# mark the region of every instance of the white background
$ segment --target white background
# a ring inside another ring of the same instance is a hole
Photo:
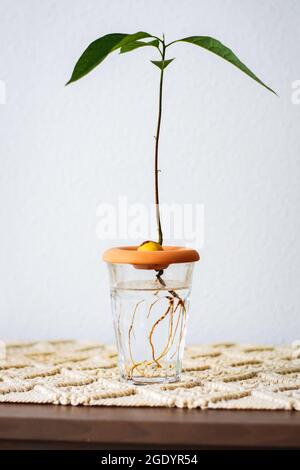
[[[188,342],[229,341],[280,343],[290,341],[300,337],[299,294],[300,255],[299,194],[300,159],[300,106],[291,103],[292,82],[300,78],[300,1],[294,0],[151,0],[0,0],[0,78],[6,84],[6,104],[0,104],[0,337],[7,339],[85,338],[113,341],[106,270],[101,260],[101,252],[108,244],[96,238],[97,206],[102,202],[117,203],[118,197],[127,195],[130,202],[152,203],[153,134],[155,129],[159,72],[148,60],[157,58],[154,49],[146,48],[124,56],[113,55],[87,77],[71,86],[64,87],[80,54],[91,41],[110,32],[133,32],[144,30],[156,35],[166,34],[168,40],[193,35],[212,35],[228,45],[247,65],[281,95],[277,98],[236,69],[216,56],[189,44],[176,44],[169,56],[177,58],[166,71],[165,109],[161,147],[161,199],[165,202],[203,203],[205,207],[205,244],[195,277]]]

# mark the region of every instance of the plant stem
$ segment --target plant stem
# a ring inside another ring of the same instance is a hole
[[[159,196],[159,170],[158,166],[159,146],[160,130],[161,126],[162,108],[163,86],[164,67],[162,66],[160,75],[159,96],[159,102],[158,117],[156,134],[155,139],[155,200],[156,218],[158,237],[158,242],[161,246],[163,243],[163,235],[161,225],[160,215]],[[163,37],[162,46],[162,63],[165,58],[165,52],[166,48],[164,39]]]

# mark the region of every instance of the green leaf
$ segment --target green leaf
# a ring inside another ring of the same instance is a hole
[[[136,32],[138,33],[130,34],[129,34],[123,39],[118,47],[122,48],[123,47],[130,43],[135,42],[141,39],[149,38],[153,37],[148,33],[144,32]]]
[[[174,59],[173,57],[172,59],[161,61],[157,61],[151,60],[152,63],[157,66],[160,70],[164,70]]]
[[[92,42],[83,53],[76,64],[71,77],[66,85],[67,85],[78,80],[90,72],[98,65],[112,52],[126,45],[127,44],[144,38],[151,37],[150,34],[143,32],[138,32],[133,34],[116,33],[108,34]]]
[[[148,46],[158,47],[159,43],[159,41],[158,40],[154,40],[149,42],[137,41],[128,43],[121,47],[120,52],[121,54],[124,53],[130,52],[138,48]]]
[[[267,89],[273,93],[277,95],[277,93],[260,80],[245,64],[243,64],[233,52],[219,41],[211,37],[201,36],[192,36],[173,42],[186,42],[194,44],[203,48],[219,56],[232,64],[238,68]]]

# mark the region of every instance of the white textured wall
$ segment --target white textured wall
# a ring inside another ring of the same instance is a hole
[[[202,202],[206,207],[206,242],[194,281],[193,306],[189,332],[189,341],[237,340],[281,343],[300,337],[299,292],[300,259],[299,188],[300,164],[300,105],[291,104],[291,83],[300,78],[300,2],[296,0],[151,0],[0,0],[0,79],[6,83],[6,104],[0,107],[0,336],[9,339],[80,337],[111,341],[113,337],[105,267],[99,260],[105,244],[96,238],[96,207],[102,201],[117,201],[118,195],[127,195],[130,201],[152,202],[152,180],[153,136],[156,115],[158,72],[149,62],[156,54],[149,49],[122,56],[112,56],[98,69],[76,84],[64,89],[75,60],[89,42],[109,32],[133,32],[143,29],[159,36],[163,31],[169,39],[197,34],[215,36],[229,46],[264,80],[280,93],[279,100],[227,63],[199,48],[184,43],[174,46],[172,54],[177,60],[167,69],[165,105],[161,152],[162,181],[161,200],[168,202]]]

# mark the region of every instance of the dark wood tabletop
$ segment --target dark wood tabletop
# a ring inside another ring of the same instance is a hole
[[[270,411],[206,410],[168,409],[100,407],[83,407],[44,405],[0,404],[0,449],[136,449],[163,448],[167,449],[236,448],[300,448],[300,412],[290,411]]]

